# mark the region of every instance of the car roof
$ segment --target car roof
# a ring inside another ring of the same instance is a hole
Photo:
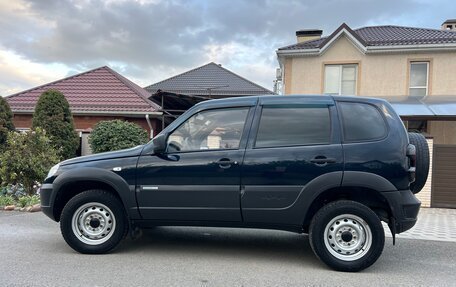
[[[222,107],[239,106],[252,106],[257,105],[258,101],[261,105],[276,104],[331,104],[335,101],[369,102],[370,103],[384,103],[385,101],[381,99],[356,96],[344,96],[322,95],[265,95],[263,96],[255,96],[235,97],[211,100],[205,101],[197,104],[198,109],[202,109]]]
[[[287,103],[304,102],[308,103],[319,102],[317,103],[325,102],[332,103],[334,102],[332,96],[328,95],[268,95],[262,96],[255,96],[235,97],[219,99],[210,100],[199,103],[195,106],[202,108],[211,108],[228,106],[255,105],[259,102],[261,104],[276,103]]]

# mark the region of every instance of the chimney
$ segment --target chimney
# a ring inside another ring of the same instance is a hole
[[[323,32],[322,30],[316,29],[302,29],[304,30],[300,30],[296,31],[297,41],[299,43],[308,41],[313,40],[320,39]]]
[[[456,31],[456,19],[449,19],[442,23],[441,28],[442,30],[455,31]]]

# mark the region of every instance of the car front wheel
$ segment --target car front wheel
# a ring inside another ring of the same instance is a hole
[[[383,251],[385,239],[383,227],[379,218],[371,209],[364,205],[357,202],[345,200],[340,200],[328,204],[323,207],[317,212],[312,221],[309,231],[309,238],[312,249],[319,259],[329,266],[336,270],[353,272],[362,270],[372,265],[379,257]]]
[[[75,250],[81,253],[95,254],[108,252],[116,247],[125,236],[127,232],[128,225],[127,220],[122,203],[116,196],[108,192],[101,190],[90,190],[81,193],[70,199],[63,209],[61,217],[60,226],[62,234],[66,242]]]

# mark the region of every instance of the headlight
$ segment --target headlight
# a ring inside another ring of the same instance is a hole
[[[55,175],[57,172],[59,168],[60,164],[57,164],[53,166],[49,171],[46,178],[49,178]]]

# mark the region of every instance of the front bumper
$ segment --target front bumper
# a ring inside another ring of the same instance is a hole
[[[410,229],[415,225],[421,204],[421,203],[410,190],[401,190],[397,191],[387,192],[382,193],[387,200],[391,209],[393,219],[392,217],[390,224],[390,228],[393,227],[396,233],[400,233],[406,231]]]
[[[40,189],[40,193],[41,207],[42,212],[50,218],[55,221],[57,221],[55,218],[53,211],[53,207],[51,204],[51,198],[53,190],[53,185],[51,184],[43,184]]]

